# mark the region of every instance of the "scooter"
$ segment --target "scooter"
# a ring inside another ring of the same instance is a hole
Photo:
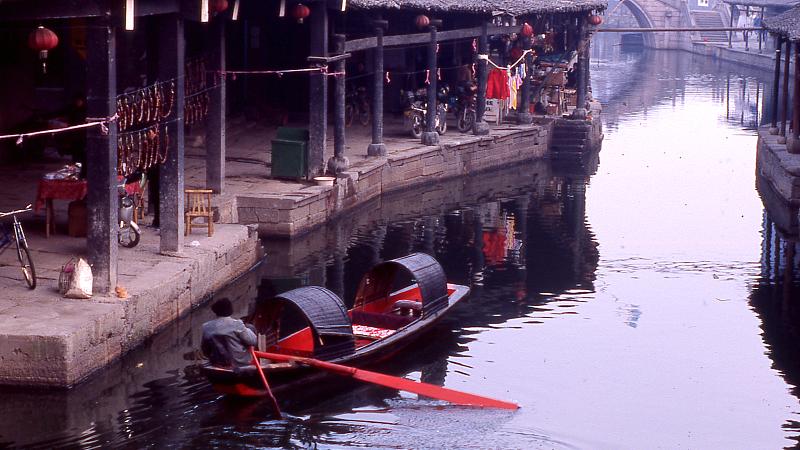
[[[119,244],[127,248],[132,248],[138,245],[141,236],[141,232],[133,217],[135,201],[134,194],[126,188],[126,185],[141,182],[138,180],[130,182],[131,176],[122,183],[118,185],[119,200],[118,219],[119,223],[118,238]]]

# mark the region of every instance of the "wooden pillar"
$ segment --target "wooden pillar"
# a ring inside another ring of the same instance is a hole
[[[758,33],[758,49],[759,53],[762,53],[762,40],[764,33],[764,32],[760,30],[756,33]],[[760,16],[759,14],[761,26],[763,27],[764,12],[764,8],[763,5],[760,9]]]
[[[478,41],[478,54],[482,56],[477,61],[477,81],[476,120],[472,130],[475,135],[488,135],[490,130],[489,126],[484,120],[486,101],[486,95],[488,75],[488,61],[482,57],[488,58],[489,51],[488,46],[488,22],[483,22],[481,29],[481,34]]]
[[[747,31],[743,31],[743,35],[745,43],[745,50],[749,52],[749,32]],[[745,26],[748,22],[749,18],[749,6],[745,6],[745,17],[746,15]]]
[[[337,73],[334,84],[334,154],[329,160],[327,166],[327,171],[332,174],[336,175],[348,169],[349,165],[349,161],[345,155],[346,142],[345,119],[346,83],[344,74],[345,70],[345,59],[341,58],[334,63],[333,71]],[[335,44],[335,51],[336,55],[343,56],[345,52],[345,35],[338,34],[334,36]]]
[[[376,46],[374,50],[374,70],[372,101],[372,143],[368,146],[367,153],[370,156],[386,156],[386,147],[383,141],[383,128],[384,108],[383,104],[384,96],[384,51],[383,42],[384,32],[388,27],[388,22],[384,20],[375,20]]]
[[[426,130],[422,134],[421,140],[424,145],[439,145],[439,136],[435,129],[436,122],[437,100],[437,26],[441,25],[441,20],[430,20],[430,39],[428,49],[428,61],[429,83],[427,93],[428,101],[426,117],[427,121],[426,126]]]
[[[94,282],[93,290],[98,293],[109,293],[116,287],[117,281],[118,253],[118,218],[117,169],[117,122],[110,122],[107,135],[98,126],[87,130],[87,149],[88,209],[87,250],[88,261],[92,268]],[[93,22],[87,29],[87,117],[92,119],[112,117],[116,112],[116,74],[115,29],[102,19]]]
[[[778,121],[778,112],[779,90],[780,77],[781,55],[782,38],[780,36],[776,36],[775,40],[776,44],[775,57],[775,64],[771,104],[771,126],[769,130],[770,134],[774,135],[778,134],[779,130],[777,125]]]
[[[789,72],[791,48],[791,43],[787,38],[785,42],[783,83],[782,90],[781,115],[780,118],[780,131],[778,141],[778,143],[785,144],[786,142],[786,123],[788,120],[788,115],[789,81]]]
[[[321,174],[325,162],[324,157],[326,152],[327,138],[328,86],[327,75],[319,73],[311,73],[309,84],[309,134],[308,177]],[[328,57],[328,14],[326,3],[322,1],[311,2],[310,25],[310,56],[323,57]]]
[[[800,142],[798,138],[800,138],[800,42],[795,42],[794,63],[794,86],[792,100],[792,132],[791,141],[787,142],[787,151],[790,153],[800,153]]]
[[[528,124],[532,123],[532,116],[530,113],[531,79],[532,68],[533,58],[531,54],[526,54],[524,59],[525,67],[525,72],[521,74],[523,82],[521,88],[521,98],[517,112],[517,122],[520,124]],[[522,37],[523,50],[530,50],[532,46],[532,36],[530,37]],[[519,71],[519,66],[517,68]]]
[[[585,31],[584,19],[581,19],[580,32],[580,39],[578,43],[578,61],[576,95],[576,107],[572,114],[572,118],[578,119],[582,119],[586,117],[586,111],[585,106],[586,102],[587,82],[588,56],[588,38]]]
[[[730,5],[730,28],[733,28],[734,24],[734,20],[733,15],[734,8],[738,9],[736,5]],[[728,33],[728,47],[731,48],[732,46],[732,38],[733,32],[731,29]]]
[[[206,127],[206,187],[217,193],[224,192],[225,176],[226,134],[226,76],[221,74],[213,73],[208,75],[218,86],[209,92],[209,109]],[[213,70],[222,72],[226,71],[226,56],[225,43],[226,22],[222,17],[218,17],[211,23],[209,31],[209,67]]]
[[[159,17],[160,48],[159,61],[160,80],[175,80],[175,96],[174,115],[168,120],[173,121],[169,127],[169,147],[166,161],[160,169],[160,252],[169,254],[182,252],[184,242],[184,136],[185,68],[185,44],[183,19],[177,14],[170,14]]]

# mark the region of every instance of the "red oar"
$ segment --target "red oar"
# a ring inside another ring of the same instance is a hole
[[[403,378],[318,360],[311,358],[299,357],[288,355],[256,351],[255,354],[263,358],[281,361],[294,361],[344,376],[350,376],[359,380],[414,393],[460,405],[486,407],[514,410],[520,408],[517,404],[480,396]]]
[[[276,399],[272,393],[269,385],[261,367],[259,359],[255,350],[251,345],[250,352],[253,358],[253,363],[254,363],[261,378],[265,388],[268,395],[271,400],[273,408],[276,418],[281,418],[281,413]]]

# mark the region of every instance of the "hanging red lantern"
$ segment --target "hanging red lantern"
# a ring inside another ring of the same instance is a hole
[[[209,0],[209,9],[210,13],[215,14],[221,13],[227,9],[229,5],[228,0]]]
[[[596,26],[600,25],[603,21],[602,17],[599,15],[590,15],[588,19],[589,23],[594,26]]]
[[[51,30],[43,26],[39,26],[28,36],[28,44],[30,48],[39,52],[39,58],[42,63],[43,73],[46,73],[46,60],[48,56],[48,51],[56,47],[59,41],[58,36]]]
[[[510,52],[510,54],[512,62],[514,62],[518,60],[522,57],[523,53],[523,50],[519,47],[513,47]]]
[[[425,15],[420,14],[416,17],[415,21],[415,25],[420,29],[424,29],[430,26],[430,19]]]
[[[520,33],[521,35],[525,37],[529,37],[533,35],[533,28],[529,23],[525,22],[522,26]]]
[[[299,24],[302,24],[305,18],[307,18],[310,14],[310,8],[305,5],[299,2],[294,8],[292,12],[293,16]]]

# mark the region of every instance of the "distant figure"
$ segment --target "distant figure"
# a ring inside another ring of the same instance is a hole
[[[252,357],[249,352],[249,347],[257,345],[257,337],[253,330],[244,324],[241,320],[232,318],[233,308],[229,299],[224,298],[215,302],[210,309],[219,317],[203,324],[201,348],[204,355],[208,357],[211,364],[218,367],[235,369],[252,365]]]

